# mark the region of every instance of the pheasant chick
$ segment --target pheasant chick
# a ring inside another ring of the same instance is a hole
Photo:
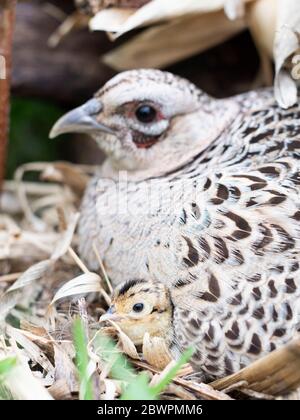
[[[119,325],[123,332],[132,340],[135,345],[141,345],[143,342],[143,337],[147,331],[151,336],[163,337],[169,345],[172,340],[172,304],[168,288],[161,283],[154,283],[141,280],[131,280],[120,285],[115,290],[111,305],[107,313],[101,316],[100,321],[112,320]]]

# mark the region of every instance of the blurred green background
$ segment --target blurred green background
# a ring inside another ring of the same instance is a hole
[[[57,159],[61,159],[61,154],[60,147],[61,143],[59,139],[50,140],[48,136],[51,128],[57,119],[61,116],[64,111],[63,109],[48,102],[40,100],[17,97],[13,97],[11,105],[11,113],[10,136],[8,150],[8,156],[6,170],[6,174],[7,178],[12,178],[15,170],[18,166],[26,162],[33,161],[49,161]]]

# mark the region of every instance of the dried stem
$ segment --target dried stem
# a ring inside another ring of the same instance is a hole
[[[95,254],[98,261],[104,278],[108,287],[110,294],[114,293],[113,292],[113,288],[112,287],[109,279],[104,266],[101,258],[95,243],[94,241],[92,246]]]
[[[87,310],[87,305],[86,301],[84,297],[81,297],[78,301],[77,303],[78,305],[79,314],[82,321],[86,337],[89,338],[89,322]]]
[[[4,177],[5,165],[8,130],[9,108],[10,90],[11,68],[11,59],[13,30],[14,26],[16,0],[0,0],[0,56],[1,60],[0,65],[0,190]],[[5,67],[1,69],[1,65]]]

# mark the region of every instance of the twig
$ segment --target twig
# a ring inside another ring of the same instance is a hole
[[[178,397],[182,400],[194,400],[198,399],[194,396],[194,394],[188,391],[183,387],[178,385],[170,384],[169,384],[165,392],[172,394],[173,394]]]
[[[48,184],[43,183],[22,181],[26,193],[35,196],[43,196],[51,194],[55,194],[57,195],[62,189],[62,187],[56,184],[51,183],[53,184],[48,183]],[[19,187],[17,182],[13,180],[8,180],[4,182],[4,190],[15,194],[18,188]]]
[[[69,254],[82,271],[82,272],[86,274],[90,273],[89,269],[86,266],[81,259],[80,259],[71,246],[68,247],[68,252]],[[65,216],[64,210],[60,207],[58,207],[57,210],[59,221],[59,227],[61,231],[66,230],[67,228],[67,222]],[[104,298],[108,306],[110,306],[111,302],[111,298],[110,297],[103,288],[104,287],[100,287],[100,292]],[[100,277],[99,275],[96,276]]]
[[[194,382],[188,381],[177,377],[173,379],[174,383],[182,386],[194,392],[201,398],[212,400],[232,400],[232,398],[222,392],[214,390],[212,387],[203,383],[198,384]],[[148,370],[159,375],[160,371],[159,370],[147,364],[147,363],[136,360],[131,360],[131,363],[137,366]]]
[[[77,255],[74,250],[70,247],[68,248],[68,252],[72,258],[73,258],[76,263],[84,273],[89,273],[89,271],[88,269],[82,261]]]
[[[0,55],[1,61],[0,66],[4,64],[5,67],[4,74],[0,74],[0,190],[4,178],[6,154],[8,131],[9,104],[10,96],[11,65],[12,40],[15,17],[15,12],[16,0],[0,0]],[[3,69],[0,68],[0,73],[3,73]]]
[[[62,207],[60,206],[59,205],[56,209],[58,217],[58,226],[61,233],[67,229],[67,223],[64,211]]]
[[[243,380],[231,385],[224,389],[222,391],[227,394],[228,393],[237,390],[241,390],[242,387],[246,387],[248,384],[248,382],[244,380]]]
[[[88,269],[81,259],[80,259],[71,246],[68,247],[68,252],[69,254],[82,271],[82,272],[86,274],[90,272],[89,271]],[[56,210],[57,210],[58,217],[59,221],[59,228],[62,232],[63,231],[67,229],[67,222],[63,208],[59,206]]]
[[[60,22],[63,22],[67,15],[62,9],[51,3],[47,2],[48,3],[43,4],[43,11]]]
[[[66,231],[68,226],[64,210],[60,205],[56,209],[58,217],[58,225],[60,232]],[[79,267],[84,273],[88,273],[89,271],[88,269],[82,261],[77,255],[71,246],[68,247],[68,252],[71,257]]]
[[[71,15],[67,16],[64,20],[58,27],[50,36],[48,40],[48,46],[51,48],[56,48],[65,37],[75,29],[78,28],[85,27],[88,25],[88,21],[85,16],[83,16],[80,12],[76,11],[71,14]]]
[[[231,400],[233,399],[223,392],[217,391],[213,389],[210,385],[202,383],[197,384],[199,383],[192,382],[179,378],[175,380],[174,381],[174,382],[184,386],[189,389],[194,391],[195,392],[200,396],[203,398],[211,400]]]
[[[258,392],[250,389],[242,388],[239,390],[244,394],[248,396],[256,399],[267,400],[275,400],[275,397],[271,395],[264,393]]]
[[[1,276],[0,277],[0,282],[12,282],[16,280],[20,277],[23,272],[19,272],[17,273],[13,273]]]
[[[108,277],[105,269],[101,258],[97,248],[95,244],[95,242],[94,241],[92,246],[95,254],[100,266],[102,273],[107,284],[109,290],[111,294],[113,293],[113,289],[111,285],[110,281]]]

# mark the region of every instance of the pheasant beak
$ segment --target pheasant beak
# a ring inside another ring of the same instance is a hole
[[[116,314],[115,306],[113,305],[112,305],[105,314],[102,315],[99,320],[100,322],[109,321],[109,320],[117,322],[125,318],[124,317],[118,314]]]
[[[97,121],[97,117],[102,110],[102,105],[100,101],[96,99],[91,99],[83,105],[69,112],[59,119],[54,126],[51,131],[49,136],[51,139],[59,135],[66,133],[93,133],[101,131],[111,134],[116,134],[112,129]]]

